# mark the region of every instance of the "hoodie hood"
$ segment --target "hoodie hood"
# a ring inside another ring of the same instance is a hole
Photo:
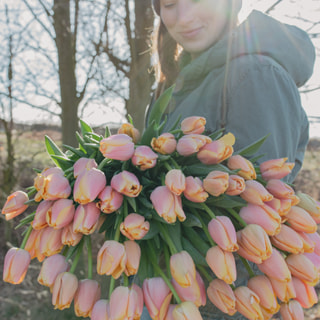
[[[284,24],[258,11],[253,11],[246,20],[230,33],[229,33],[213,46],[183,68],[181,75],[184,79],[186,85],[191,85],[197,80],[203,79],[205,75],[213,69],[221,67],[225,65],[227,60],[231,60],[243,55],[260,54],[270,57],[283,67],[291,76],[298,87],[302,86],[311,77],[315,60],[315,50],[313,45],[306,32],[294,26],[290,25]]]

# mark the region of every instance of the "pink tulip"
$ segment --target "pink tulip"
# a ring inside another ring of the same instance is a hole
[[[133,156],[131,160],[133,165],[134,165],[140,168],[140,170],[144,171],[148,169],[152,168],[156,165],[158,156],[155,152],[153,152],[151,148],[147,146],[138,146],[135,150]]]
[[[131,213],[126,217],[122,223],[121,222],[120,229],[121,233],[129,239],[132,240],[138,240],[143,238],[148,232],[150,227],[150,224],[147,220],[146,222],[144,216],[135,213]]]
[[[199,310],[194,303],[193,303],[189,301],[185,301],[176,306],[173,311],[173,318],[176,320],[202,320],[202,318]]]
[[[307,211],[310,215],[315,221],[318,225],[320,222],[320,203],[314,199],[309,195],[301,192],[296,193],[296,194],[300,201],[299,202],[297,205]]]
[[[52,303],[56,309],[62,310],[70,307],[75,295],[78,288],[78,281],[77,277],[73,274],[68,272],[59,273],[55,280],[52,290]]]
[[[81,204],[86,204],[95,200],[96,198],[106,185],[106,179],[105,175],[102,171],[98,169],[92,168],[92,169],[84,171],[77,177],[75,182],[73,191],[74,201],[75,201]]]
[[[319,273],[320,271],[320,256],[312,252],[313,253],[304,253],[304,254],[313,264],[317,269]]]
[[[285,216],[289,211],[290,210],[292,205],[292,201],[289,199],[279,199],[275,197],[273,197],[271,201],[267,201],[263,203],[271,207],[276,211],[277,211],[280,216],[285,218]]]
[[[59,199],[54,202],[51,209],[47,211],[46,220],[49,226],[55,229],[60,229],[64,227],[70,223],[73,219],[75,212],[75,207],[73,203],[73,200],[67,199]]]
[[[158,137],[156,138],[152,138],[151,145],[153,149],[157,152],[161,154],[172,154],[176,149],[177,143],[175,138],[173,134],[169,133],[163,133]]]
[[[216,219],[213,219],[209,222],[208,227],[209,232],[212,238],[219,246],[222,250],[233,252],[238,250],[239,248],[237,241],[236,231],[234,226],[231,220],[226,216],[217,216]]]
[[[23,249],[17,248],[11,248],[6,254],[4,260],[3,277],[3,281],[13,284],[20,284],[24,279],[28,269],[31,260],[29,252]]]
[[[200,134],[204,132],[205,128],[206,120],[204,117],[196,116],[192,116],[184,119],[181,123],[181,129],[184,134]]]
[[[303,245],[303,252],[306,253],[313,253],[315,250],[315,244],[309,236],[311,234],[304,233],[306,232],[301,232],[297,231],[302,241]]]
[[[257,181],[253,180],[248,180],[245,185],[245,189],[240,195],[240,197],[247,201],[249,203],[251,203],[257,205],[262,205],[265,203],[263,202],[271,201],[273,197],[266,189],[262,184]]]
[[[41,285],[46,286],[52,289],[53,286],[56,278],[59,274],[68,271],[69,267],[70,267],[65,257],[59,254],[54,255],[46,258],[43,262],[37,280]]]
[[[305,233],[306,235],[310,240],[310,241],[314,243],[314,252],[318,255],[320,256],[320,236],[318,232],[313,232],[315,233]]]
[[[197,177],[187,176],[185,182],[186,180],[186,187],[184,191],[184,195],[189,201],[200,203],[205,202],[209,195],[205,190],[204,190],[202,181]]]
[[[246,186],[245,181],[243,178],[237,175],[229,175],[228,186],[228,187],[225,193],[228,195],[233,196],[239,195],[244,191]]]
[[[289,199],[293,202],[292,203],[293,206],[297,204],[300,200],[299,199],[295,194],[294,190],[287,184],[281,180],[276,179],[272,179],[268,181],[266,188],[271,194],[277,198],[282,199]]]
[[[134,127],[131,123],[123,123],[120,127],[117,132],[119,134],[125,134],[132,138],[133,142],[136,143],[139,141],[140,137],[140,133],[138,129]]]
[[[28,196],[25,192],[21,191],[16,191],[7,197],[7,199],[2,209],[2,214],[4,214],[7,221],[19,215],[25,211],[28,207],[29,206],[24,203],[29,200]]]
[[[62,229],[54,229],[51,227],[47,227],[43,229],[42,230],[39,246],[40,252],[42,254],[46,256],[50,256],[59,253],[62,249],[63,247],[61,235],[62,235]]]
[[[184,221],[186,218],[184,211],[183,211],[181,198],[175,195],[165,186],[159,186],[154,189],[150,195],[150,199],[155,209],[159,216],[169,223],[175,223],[177,216],[180,221]]]
[[[261,205],[261,206],[249,203],[246,207],[242,207],[239,212],[240,217],[248,224],[256,224],[261,226],[266,232],[269,236],[273,236],[279,233],[281,228],[281,218],[277,212],[267,205]]]
[[[288,175],[292,170],[295,164],[293,163],[288,163],[286,162],[288,158],[281,158],[279,159],[273,159],[265,161],[264,162],[260,164],[260,169],[262,177],[264,180],[277,179],[281,179]]]
[[[85,157],[77,160],[73,166],[74,172],[74,176],[75,178],[79,176],[82,172],[92,170],[90,169],[94,168],[96,169],[98,166],[95,160],[96,159],[85,158]]]
[[[180,155],[185,156],[189,156],[196,153],[203,147],[208,143],[209,143],[213,140],[207,136],[202,135],[198,134],[190,134],[184,136],[178,140],[177,147],[177,151]]]
[[[215,279],[210,282],[209,288],[208,286],[207,291],[208,297],[213,304],[220,310],[224,313],[225,313],[231,316],[235,314],[237,311],[235,308],[236,303],[236,299],[233,291],[230,286],[231,285],[226,284],[223,280],[217,279]]]
[[[203,181],[203,186],[205,190],[206,191],[211,195],[217,197],[222,194],[227,190],[229,177],[228,173],[221,171],[215,170],[217,171],[211,171],[206,177]]]
[[[37,191],[38,191],[35,197],[35,201],[39,202],[41,199],[50,200],[56,200],[62,198],[67,199],[71,193],[71,188],[69,182],[69,180],[65,177],[63,172],[60,168],[56,167],[47,168],[42,171],[34,180],[34,185]]]
[[[79,205],[76,210],[73,222],[73,231],[77,233],[81,233],[87,235],[92,234],[96,229],[99,221],[100,211],[97,207],[95,203],[92,202],[84,205]]]
[[[173,314],[173,310],[177,307],[177,304],[170,304],[168,308],[167,314],[166,315],[165,320],[174,320]]]
[[[287,224],[297,231],[309,233],[313,233],[317,231],[317,225],[315,221],[312,218],[307,211],[297,206],[292,206],[290,210],[286,216],[286,220]]]
[[[137,197],[140,193],[142,189],[142,187],[137,177],[132,173],[128,171],[125,170],[113,176],[111,180],[111,187],[117,191],[118,192],[129,197]]]
[[[304,318],[304,313],[303,309],[301,305],[298,301],[294,300],[291,300],[287,303],[282,303],[280,309],[280,313],[283,320],[303,320]]]
[[[37,258],[39,262],[41,262],[45,259],[45,255],[44,254],[40,252],[40,244],[41,236],[43,232],[46,228],[39,230],[37,230],[33,229],[28,239],[24,249],[29,252],[31,259]]]
[[[312,307],[314,304],[318,303],[318,297],[316,291],[314,287],[310,285],[296,277],[293,276],[292,279],[293,283],[296,293],[296,297],[295,299],[300,303],[302,307],[307,309]]]
[[[296,297],[296,292],[293,283],[292,279],[289,281],[288,282],[284,281],[280,281],[276,279],[270,277],[269,279],[273,288],[274,292],[279,299],[279,300],[283,302],[287,302]]]
[[[172,293],[167,285],[164,280],[160,276],[155,278],[146,278],[143,282],[143,295],[145,304],[152,319],[157,320],[165,320],[166,316],[172,295]]]
[[[109,240],[104,242],[103,246],[99,250],[97,258],[97,273],[101,275],[105,274],[114,276],[112,278],[118,279],[124,271],[126,267],[127,258],[124,245],[116,241],[112,240]]]
[[[124,271],[127,276],[133,275],[137,274],[139,267],[140,263],[141,251],[139,244],[134,241],[130,240],[124,242],[124,245],[127,258],[125,269]]]
[[[131,137],[126,134],[115,134],[101,140],[100,143],[100,147],[99,149],[105,158],[124,161],[128,160],[133,156],[134,150],[134,144]]]
[[[110,314],[109,301],[105,299],[99,299],[94,305],[92,309],[91,316],[91,320],[109,320],[110,318]]]
[[[46,218],[48,211],[51,211],[54,201],[46,200],[42,200],[37,207],[34,218],[31,224],[32,224],[33,229],[38,230],[48,226],[48,224]]]
[[[62,230],[61,238],[61,242],[65,245],[70,246],[76,246],[81,240],[83,236],[83,234],[82,233],[74,232],[73,228],[73,224],[72,221],[69,225],[65,226]]]
[[[115,190],[110,186],[106,186],[101,192],[98,197],[101,200],[96,203],[96,204],[99,209],[103,212],[108,214],[114,212],[119,209],[122,205],[123,201],[123,195]]]
[[[168,171],[165,177],[165,184],[170,191],[174,194],[178,196],[185,190],[186,186],[185,176],[184,175],[182,171],[178,169],[173,169],[169,171]]]
[[[215,246],[210,248],[207,252],[206,256],[206,260],[210,268],[216,276],[218,278],[224,281],[228,284],[232,284],[236,280],[237,274],[236,266],[234,257],[232,253],[227,251],[222,250],[219,246]]]
[[[239,170],[236,174],[242,177],[246,180],[256,179],[256,172],[252,162],[240,155],[233,155],[235,156],[231,156],[228,160],[227,165],[230,170]]]
[[[97,281],[90,279],[84,279],[79,282],[78,288],[74,297],[74,309],[76,316],[85,318],[91,316],[91,312],[95,303],[100,299],[101,291],[100,285]]]

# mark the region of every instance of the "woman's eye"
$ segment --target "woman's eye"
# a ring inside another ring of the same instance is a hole
[[[176,3],[175,1],[167,1],[169,2],[164,2],[163,5],[164,8],[169,8],[173,7]]]

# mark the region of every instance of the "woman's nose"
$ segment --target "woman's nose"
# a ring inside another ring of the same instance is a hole
[[[194,6],[192,1],[188,0],[183,0],[178,2],[177,15],[177,23],[183,26],[188,24],[193,21],[194,17]]]

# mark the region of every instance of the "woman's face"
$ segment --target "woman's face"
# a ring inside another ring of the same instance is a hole
[[[170,35],[174,39],[187,51],[194,57],[209,48],[219,40],[228,22],[229,11],[231,10],[230,5],[230,1],[226,0],[160,0],[160,16]]]

